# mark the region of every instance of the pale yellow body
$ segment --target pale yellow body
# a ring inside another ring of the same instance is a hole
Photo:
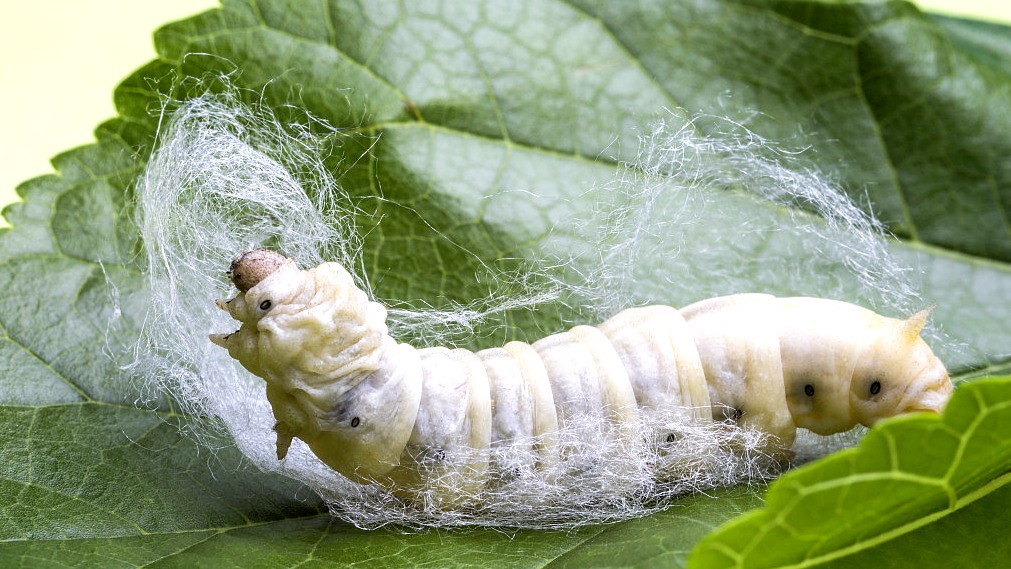
[[[330,263],[303,272],[289,261],[247,291],[221,306],[244,325],[235,334],[211,336],[250,371],[266,380],[268,398],[278,422],[278,457],[283,458],[293,437],[304,440],[321,460],[351,480],[383,484],[407,496],[434,485],[450,489],[443,498],[449,505],[461,495],[476,496],[497,467],[483,450],[523,444],[538,468],[556,461],[555,436],[571,417],[590,416],[616,425],[631,424],[642,413],[673,413],[694,422],[729,420],[772,434],[770,452],[787,454],[799,426],[825,435],[908,411],[941,411],[953,389],[944,367],[919,336],[926,312],[905,320],[890,319],[849,303],[813,298],[778,298],[758,293],[708,299],[679,310],[664,305],[627,309],[597,327],[580,326],[529,344],[518,342],[477,352],[439,348],[413,349],[387,335],[385,308],[368,300],[341,266]],[[465,449],[467,463],[439,463],[442,455]]]

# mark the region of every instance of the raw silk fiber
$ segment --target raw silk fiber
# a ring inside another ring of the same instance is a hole
[[[327,499],[334,515],[362,527],[484,525],[508,527],[566,527],[640,516],[665,506],[678,494],[768,478],[780,467],[759,452],[763,435],[720,422],[707,426],[679,423],[675,413],[644,418],[634,427],[644,442],[657,428],[677,435],[675,443],[662,449],[608,435],[608,424],[571,420],[558,435],[562,459],[551,468],[499,481],[461,507],[444,507],[435,500],[408,505],[380,489],[351,483],[324,465],[297,440],[284,461],[275,459],[274,417],[264,395],[265,385],[208,340],[208,333],[231,330],[235,325],[213,302],[236,293],[224,274],[232,258],[246,250],[266,246],[293,258],[303,269],[328,260],[342,263],[367,293],[373,294],[362,268],[362,233],[354,221],[363,218],[332,172],[332,148],[344,134],[311,117],[283,124],[269,109],[241,103],[236,93],[200,96],[165,109],[157,145],[137,186],[137,222],[143,233],[152,301],[146,327],[130,364],[154,391],[171,395],[191,419],[186,427],[200,442],[207,433],[225,431],[256,467],[298,479]],[[704,286],[689,276],[660,283],[675,298],[702,298],[754,284],[748,259],[734,258],[733,249],[693,241],[684,228],[697,228],[705,215],[720,215],[706,202],[715,191],[741,191],[781,212],[770,221],[721,228],[722,243],[733,243],[764,231],[801,236],[812,254],[777,264],[777,293],[817,294],[802,276],[813,271],[812,258],[844,268],[855,284],[850,292],[872,306],[900,313],[919,305],[900,268],[889,258],[880,227],[816,171],[797,166],[793,156],[731,121],[708,116],[686,122],[673,113],[644,132],[636,161],[618,166],[611,182],[585,189],[584,196],[610,195],[607,210],[563,229],[589,245],[589,254],[533,259],[528,274],[497,275],[504,283],[549,283],[501,289],[523,291],[511,296],[497,293],[451,310],[412,309],[412,299],[399,299],[389,318],[391,332],[451,343],[476,323],[500,313],[558,302],[577,304],[601,319],[633,304],[670,302],[664,298],[641,298],[644,282],[656,279],[641,262],[648,250],[665,243],[673,273],[708,274]],[[710,126],[699,135],[701,121]]]

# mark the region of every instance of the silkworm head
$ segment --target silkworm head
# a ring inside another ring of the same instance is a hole
[[[232,282],[240,292],[247,292],[281,267],[290,261],[282,255],[272,251],[261,249],[244,252],[233,260],[227,273]]]
[[[230,355],[250,371],[271,383],[293,381],[298,374],[315,377],[323,362],[346,364],[348,378],[376,370],[383,353],[382,346],[387,331],[385,308],[369,299],[355,284],[351,275],[338,263],[325,263],[305,271],[300,270],[294,261],[273,253],[262,255],[249,252],[232,263],[241,270],[264,267],[270,272],[250,288],[229,301],[217,303],[242,325],[235,333],[210,335],[211,341],[227,349]]]
[[[262,375],[257,354],[260,348],[261,322],[271,314],[290,312],[292,308],[286,307],[300,294],[302,281],[299,270],[294,262],[279,254],[263,250],[246,252],[236,258],[229,270],[229,275],[241,292],[230,301],[217,301],[218,306],[227,311],[233,318],[241,323],[241,328],[230,334],[214,334],[210,336],[211,341],[229,350],[230,355],[238,360],[254,374]],[[251,285],[247,290],[242,288]]]

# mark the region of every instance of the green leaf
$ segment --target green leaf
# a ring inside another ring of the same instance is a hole
[[[155,35],[159,58],[126,79],[114,93],[119,116],[98,128],[97,143],[56,157],[57,174],[29,181],[17,189],[24,200],[4,211],[12,227],[0,233],[0,550],[0,564],[101,566],[172,565],[292,566],[310,561],[380,565],[680,566],[692,545],[715,526],[761,503],[760,487],[692,496],[649,518],[565,533],[484,531],[364,532],[333,522],[310,490],[250,469],[226,438],[204,438],[212,452],[178,433],[191,419],[175,413],[171,394],[150,394],[122,369],[147,312],[142,247],[132,215],[131,188],[153,147],[165,96],[183,100],[205,92],[208,78],[225,72],[250,101],[262,101],[277,112],[310,113],[356,135],[334,149],[343,185],[364,206],[368,275],[383,297],[441,304],[484,297],[481,271],[580,247],[576,238],[549,239],[553,223],[595,212],[580,196],[585,189],[612,179],[617,162],[635,157],[637,128],[675,108],[739,118],[761,136],[790,142],[798,132],[810,133],[808,159],[881,217],[898,237],[891,246],[899,257],[924,270],[924,295],[938,303],[933,318],[952,340],[939,348],[950,368],[967,377],[1008,366],[1011,338],[1011,150],[1011,31],[978,23],[927,18],[906,2],[719,0],[606,2],[527,0],[506,4],[450,0],[439,4],[319,0],[227,0],[222,8],[165,27]],[[866,527],[881,534],[920,524],[924,527],[845,559],[916,559],[942,531],[950,550],[973,555],[1007,495],[1000,468],[982,468],[1007,449],[999,442],[950,462],[940,449],[889,452],[902,468],[953,469],[956,505],[976,487],[994,491],[935,522],[930,514],[950,505],[916,489],[906,508],[880,509]],[[712,188],[720,215],[690,227],[691,244],[755,262],[750,288],[775,291],[775,266],[795,245],[766,235],[743,244],[723,241],[719,230],[783,212],[748,195]],[[646,247],[642,263],[656,271],[633,292],[640,300],[681,305],[723,286],[704,264]],[[568,306],[555,306],[534,320],[511,314],[512,337],[536,338],[574,315]],[[917,418],[892,422],[904,440],[944,440],[938,423]],[[986,395],[991,419],[1011,396],[993,384],[975,383],[958,389]],[[828,482],[814,469],[796,474],[806,492]],[[670,291],[670,275],[698,287],[687,293]],[[858,484],[845,483],[840,492],[866,502]],[[944,420],[972,419],[962,406]],[[797,550],[794,536],[784,536],[782,549]],[[850,459],[827,460],[829,469]],[[505,337],[482,337],[487,346]]]
[[[131,407],[100,403],[37,406],[4,406],[1,412],[2,492],[6,498],[0,530],[0,541],[95,540],[159,534],[172,539],[174,535],[199,533],[209,529],[262,524],[279,516],[292,517],[321,514],[320,502],[306,492],[300,501],[298,485],[241,467],[241,455],[232,447],[218,442],[213,456],[180,434],[178,419]]]
[[[858,447],[786,474],[768,488],[765,506],[731,522],[703,539],[693,552],[688,567],[708,568],[727,567],[863,567],[878,565],[913,567],[924,561],[936,567],[945,565],[937,555],[946,555],[957,565],[974,543],[983,547],[972,549],[973,564],[982,566],[1005,564],[1009,550],[1005,543],[1005,529],[984,518],[1006,511],[1011,499],[1011,442],[1006,435],[1011,427],[1011,378],[974,382],[959,389],[942,417],[913,416],[893,419],[872,430]],[[953,555],[952,540],[959,544],[959,553]]]

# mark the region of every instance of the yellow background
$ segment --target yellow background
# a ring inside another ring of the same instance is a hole
[[[15,187],[25,179],[52,172],[49,159],[57,153],[92,142],[92,131],[100,123],[114,116],[112,93],[115,86],[137,68],[155,57],[151,33],[161,25],[218,6],[217,0],[38,0],[30,1],[2,0],[4,17],[0,19],[0,126],[0,207],[16,200]],[[919,0],[922,9],[1011,23],[1011,3],[1006,0]]]

